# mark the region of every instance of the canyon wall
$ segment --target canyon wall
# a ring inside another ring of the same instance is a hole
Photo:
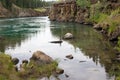
[[[72,22],[85,23],[87,18],[89,17],[90,13],[89,14],[89,9],[85,8],[86,9],[81,9],[80,7],[76,5],[76,1],[71,1],[69,2],[65,2],[57,3],[53,4],[53,5],[50,10],[49,16],[50,20],[55,21],[59,21]]]

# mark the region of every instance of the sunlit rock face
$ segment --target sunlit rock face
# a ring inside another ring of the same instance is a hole
[[[32,58],[31,56],[31,60],[38,61],[38,63],[41,63],[39,64],[44,63],[50,63],[54,60],[43,52],[41,51],[36,51],[35,53],[34,51]]]
[[[50,20],[57,21],[71,22],[75,22],[89,24],[93,24],[87,21],[90,17],[91,13],[90,15],[90,7],[82,8],[79,6],[77,4],[75,0],[71,0],[73,1],[67,1],[53,4],[50,10],[49,15]],[[108,0],[104,2],[101,1],[101,2],[98,0],[90,0],[91,4],[102,3],[106,3],[106,8],[103,4],[102,8],[103,6],[103,10],[101,7],[101,12],[106,12],[106,9],[115,9],[119,7],[120,6],[120,2],[117,0]]]
[[[86,18],[90,16],[89,15],[88,9],[81,9],[78,5],[77,7],[76,1],[68,1],[70,2],[65,2],[53,4],[53,6],[51,8],[49,16],[50,20],[51,20],[55,21],[53,20],[60,21],[71,22],[75,22],[84,23]]]

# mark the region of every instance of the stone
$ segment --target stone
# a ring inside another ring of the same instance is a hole
[[[113,32],[109,35],[109,40],[113,42],[116,41],[118,41],[118,37],[120,36],[120,26],[118,26],[118,28]]]
[[[18,72],[18,68],[15,64],[14,67],[14,68],[16,72]]]
[[[25,72],[26,63],[22,63],[21,65],[20,63],[20,70],[18,71],[22,72]]]
[[[24,63],[28,64],[28,60],[23,60],[22,63]]]
[[[104,30],[99,31],[103,34],[107,34],[107,32],[108,31]]]
[[[71,59],[73,59],[73,56],[70,54],[71,55],[67,55],[66,58]]]
[[[66,33],[63,38],[66,39],[73,39],[74,37],[72,33]]]
[[[102,29],[102,28],[100,24],[96,24],[92,27],[95,29],[99,31],[103,30]]]
[[[14,65],[18,64],[19,63],[19,59],[17,58],[13,58],[12,61]]]
[[[54,60],[49,56],[44,53],[45,52],[39,51],[35,51],[37,52],[34,52],[31,58],[31,60],[32,60],[36,61],[40,63],[50,63]]]
[[[57,69],[56,72],[56,74],[63,74],[64,72],[64,70],[62,69]]]

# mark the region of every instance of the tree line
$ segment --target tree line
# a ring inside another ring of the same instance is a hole
[[[36,8],[40,7],[49,6],[49,2],[48,2],[41,0],[0,0],[4,7],[8,8],[9,10],[11,8],[12,4],[14,4],[20,7],[25,8]]]

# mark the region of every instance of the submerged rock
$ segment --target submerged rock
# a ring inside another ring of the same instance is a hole
[[[68,78],[70,76],[66,74],[65,73],[65,77]]]
[[[37,52],[34,52],[31,58],[31,60],[38,61],[40,62],[38,63],[42,62],[40,63],[50,63],[54,60],[49,56],[44,53],[45,52],[39,51],[35,51]]]
[[[79,61],[79,63],[82,63],[87,61]]]
[[[71,59],[73,59],[73,56],[70,54],[71,55],[67,55],[66,58]]]
[[[66,33],[63,38],[66,39],[73,39],[74,37],[72,33]]]

